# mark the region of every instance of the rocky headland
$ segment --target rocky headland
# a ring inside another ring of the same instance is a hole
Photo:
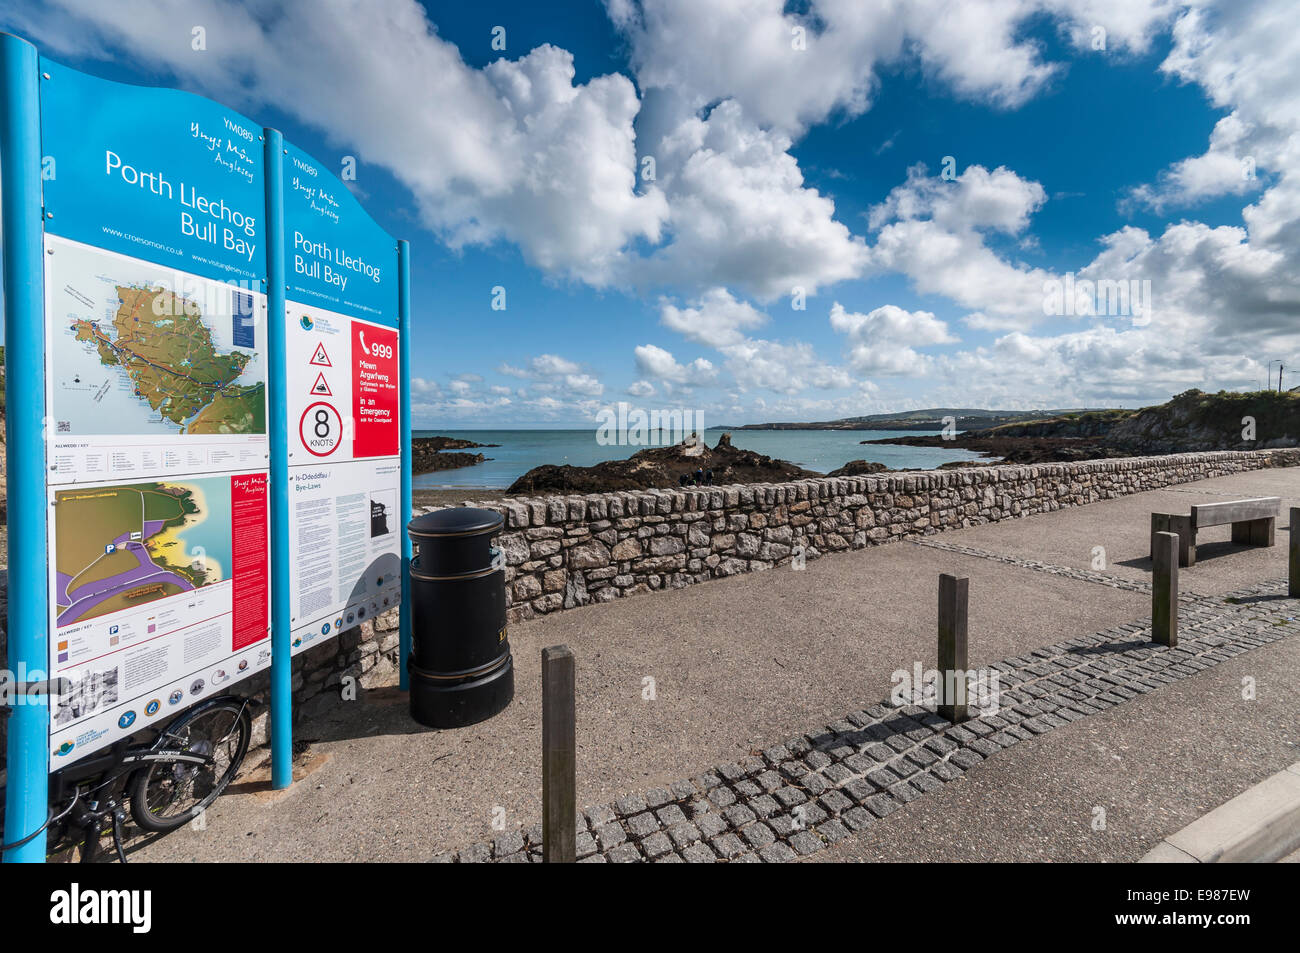
[[[1098,441],[1085,438],[1063,437],[1015,437],[996,434],[989,431],[974,431],[947,438],[937,435],[892,438],[866,441],[861,443],[952,448],[977,452],[991,459],[982,461],[981,466],[991,463],[1026,464],[1085,460],[1128,455],[1121,452],[1111,450]]]
[[[494,444],[480,444],[467,440],[442,436],[412,438],[412,472],[416,474],[471,466],[484,462],[487,458],[481,453],[460,452],[465,450],[498,446]]]
[[[1010,465],[1222,450],[1252,450],[1300,446],[1300,393],[1269,391],[1243,393],[1225,392],[1210,394],[1194,389],[1181,393],[1164,404],[1133,410],[1109,410],[1069,413],[1056,417],[964,432],[946,438],[942,435],[886,438],[862,443],[954,448],[975,451]]]

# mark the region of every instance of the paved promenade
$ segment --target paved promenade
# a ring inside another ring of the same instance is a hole
[[[1287,506],[1300,504],[1293,470],[1253,472],[812,561],[800,572],[788,568],[575,610],[511,627],[518,672],[516,702],[493,721],[453,732],[425,731],[408,720],[402,699],[382,690],[323,707],[299,731],[305,777],[288,792],[269,792],[256,771],[213,807],[204,830],[187,829],[142,847],[136,859],[354,860],[531,859],[540,811],[540,648],[563,642],[574,648],[578,666],[578,778],[585,860],[1105,859],[1132,860],[1201,813],[1296,760],[1294,673],[1300,603],[1283,597]],[[1184,511],[1193,502],[1261,495],[1284,497],[1278,547],[1265,550],[1232,546],[1226,528],[1204,534],[1197,567],[1182,572],[1183,641],[1173,651],[1150,644],[1147,538],[1151,510]],[[970,576],[970,663],[1002,672],[1001,711],[953,727],[922,708],[886,708],[892,671],[934,665],[938,573]],[[1242,698],[1246,677],[1254,679],[1255,698]]]

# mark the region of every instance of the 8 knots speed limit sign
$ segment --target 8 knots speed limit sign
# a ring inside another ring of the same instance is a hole
[[[343,432],[342,419],[337,409],[328,402],[321,401],[310,404],[303,413],[300,419],[299,428],[301,443],[308,452],[319,457],[329,456],[337,449],[341,441]]]

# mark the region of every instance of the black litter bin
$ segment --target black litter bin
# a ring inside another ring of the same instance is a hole
[[[492,537],[503,527],[503,517],[494,511],[467,507],[446,509],[415,518],[407,525],[414,546],[419,548],[410,568],[412,647],[408,664],[411,715],[420,724],[440,728],[458,727],[482,721],[503,710],[513,698],[513,660],[507,636],[503,562],[492,545]]]

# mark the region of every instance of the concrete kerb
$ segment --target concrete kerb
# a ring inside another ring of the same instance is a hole
[[[1191,863],[1274,862],[1300,848],[1300,762],[1269,777],[1162,841],[1141,859],[1140,863]]]

